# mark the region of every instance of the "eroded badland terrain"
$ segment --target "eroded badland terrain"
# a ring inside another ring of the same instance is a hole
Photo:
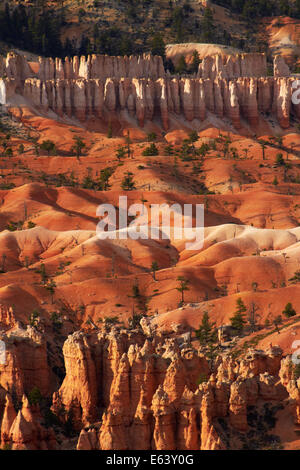
[[[123,56],[92,55],[52,59],[11,52],[0,58],[0,345],[0,440],[2,449],[58,449],[139,450],[300,449],[300,370],[296,363],[300,326],[300,109],[295,57],[298,39],[295,30],[288,27],[300,20],[281,18],[281,34],[271,36],[272,58],[261,52],[244,52],[211,44],[180,44],[166,47],[169,60],[192,62],[198,46],[199,63],[193,73],[171,73],[160,55]],[[130,204],[204,204],[205,214],[204,243],[200,250],[187,250],[185,240],[171,239],[100,239],[96,233],[98,205],[111,203],[118,210],[119,196],[126,196]],[[284,30],[296,44],[284,50]],[[216,15],[225,14],[224,6],[216,5]],[[267,18],[265,32],[275,20]]]

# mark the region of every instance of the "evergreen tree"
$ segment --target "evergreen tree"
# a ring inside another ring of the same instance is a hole
[[[49,157],[50,155],[50,153],[55,151],[56,148],[54,142],[50,140],[45,140],[41,143],[40,147],[41,149],[46,151],[48,155]]]
[[[112,125],[110,120],[108,127],[107,136],[107,138],[112,138],[113,136],[112,129]]]
[[[118,149],[116,151],[116,156],[119,162],[125,157],[126,151],[124,147],[118,147]]]
[[[135,190],[135,184],[133,178],[133,173],[129,172],[127,172],[124,177],[121,184],[121,188],[125,191],[132,191],[134,188]]]
[[[191,131],[189,134],[189,140],[192,144],[193,143],[199,140],[199,137],[197,131],[193,130],[195,131]]]
[[[182,55],[179,59],[178,63],[175,69],[177,73],[182,74],[187,72],[187,65],[185,59],[186,58]]]
[[[185,292],[189,290],[188,286],[189,282],[190,281],[182,276],[179,276],[177,279],[178,283],[179,281],[179,286],[175,289],[178,290],[181,294],[181,306],[184,302],[184,292]]]
[[[285,307],[285,308],[282,313],[288,318],[290,318],[297,315],[297,314],[291,303],[289,301]]]
[[[201,26],[202,26],[202,33],[201,38],[203,42],[208,43],[213,42],[216,34],[215,30],[215,26],[213,20],[213,13],[212,11],[208,6],[205,10],[204,15]]]
[[[236,302],[236,310],[234,314],[230,319],[231,323],[231,326],[240,333],[241,333],[246,323],[245,314],[246,310],[247,310],[241,298],[238,298]]]
[[[295,275],[291,278],[289,280],[290,283],[295,284],[300,282],[300,270],[298,270],[293,274]]]
[[[296,18],[300,18],[300,0],[295,0],[294,7],[294,15]]]
[[[208,312],[204,312],[201,323],[198,330],[196,330],[196,336],[202,346],[206,346],[211,345],[217,342],[218,340],[217,330],[215,322],[210,322]]]
[[[153,261],[151,265],[151,270],[153,274],[153,279],[156,280],[156,272],[159,268],[158,263],[155,261]]]
[[[52,278],[47,284],[45,287],[49,292],[51,296],[51,302],[53,305],[53,297],[55,292],[56,284],[54,280]]]
[[[158,55],[165,59],[165,44],[162,36],[161,33],[157,32],[153,37],[150,44],[150,49],[152,54],[154,55]]]
[[[41,263],[40,267],[41,268],[37,269],[37,273],[39,273],[41,277],[41,281],[43,285],[45,285],[48,279],[48,275],[47,275],[44,263]]]
[[[148,147],[143,150],[142,155],[145,156],[157,156],[159,153],[158,149],[154,142],[152,142]]]
[[[28,400],[31,406],[32,405],[36,405],[40,403],[42,399],[42,395],[38,387],[35,386],[29,393],[28,396]]]
[[[193,73],[197,73],[198,71],[199,66],[200,62],[199,54],[197,50],[194,50],[193,55],[192,63],[190,67],[190,71]]]
[[[75,152],[78,159],[82,154],[82,151],[86,146],[85,142],[83,141],[81,137],[77,136],[75,136],[74,138],[73,136],[74,145],[73,149]]]
[[[275,162],[276,167],[281,166],[285,166],[285,164],[286,164],[282,153],[278,153],[276,156],[276,164]]]
[[[110,178],[113,172],[113,170],[112,169],[108,167],[109,168],[102,169],[100,173],[99,186],[99,190],[107,191],[108,190],[110,186],[109,182],[109,178]]]

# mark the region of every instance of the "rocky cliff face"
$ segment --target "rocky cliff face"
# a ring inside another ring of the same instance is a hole
[[[54,60],[50,58],[39,58],[39,67],[38,78],[44,81],[55,79],[79,79],[77,78],[89,79],[98,78],[102,80],[109,78],[121,79],[122,78],[149,78],[153,80],[166,76],[161,56],[153,56],[145,54],[141,56],[119,57],[115,57],[104,55],[93,55],[86,57],[84,56],[80,57],[76,56],[72,58],[67,58],[63,61],[58,58]]]
[[[155,115],[160,116],[165,131],[169,128],[169,120],[172,115],[184,117],[188,122],[195,119],[204,120],[208,113],[215,113],[219,118],[228,117],[236,128],[240,128],[242,118],[254,125],[258,122],[260,112],[271,113],[275,115],[280,125],[284,128],[289,127],[291,113],[300,114],[299,105],[293,105],[291,99],[293,78],[287,78],[240,78],[234,81],[222,79],[211,80],[211,79],[171,78],[162,78],[155,81],[148,79],[124,79],[116,80],[109,78],[103,82],[99,79],[57,80],[49,80],[45,82],[35,78],[25,80],[24,91],[24,96],[39,110],[46,112],[51,109],[61,117],[65,115],[74,116],[82,122],[93,116],[101,118],[108,114],[116,116],[124,110],[129,116],[136,117],[139,125],[143,127],[146,120],[152,120]]]
[[[265,352],[251,349],[239,360],[225,354],[217,356],[214,361],[208,360],[203,349],[195,348],[188,342],[164,336],[148,328],[129,330],[113,327],[109,333],[104,329],[87,332],[79,331],[69,336],[63,347],[65,366],[65,376],[59,388],[52,396],[52,416],[56,417],[56,431],[47,423],[44,406],[30,403],[28,397],[33,386],[38,387],[48,404],[50,397],[49,374],[50,352],[45,349],[40,333],[31,328],[23,330],[17,325],[9,336],[4,336],[8,353],[6,363],[0,366],[0,445],[15,449],[47,449],[67,447],[70,437],[65,434],[67,427],[71,427],[73,436],[78,436],[77,449],[129,450],[200,450],[209,450],[241,448],[253,437],[253,433],[264,433],[256,438],[261,439],[272,430],[272,425],[263,424],[271,422],[279,409],[286,406],[295,417],[295,423],[299,425],[299,384],[294,379],[290,358],[282,359],[282,350],[275,346]],[[259,429],[253,421],[260,416],[262,420]]]
[[[28,393],[36,386],[39,388],[42,394],[47,394],[49,389],[49,371],[47,359],[47,351],[46,342],[42,334],[32,327],[28,326],[25,330],[17,323],[14,328],[7,333],[1,333],[0,338],[5,343],[6,349],[5,353],[6,355],[5,364],[0,364],[0,386],[16,397],[16,399],[21,399],[24,393]],[[9,309],[7,314],[11,315],[11,309]]]
[[[13,52],[9,52],[6,57],[0,56],[0,77],[14,78],[18,83],[20,83],[29,77],[34,76],[34,74],[24,56],[22,56]]]
[[[294,418],[294,422],[296,425],[300,425],[300,379],[294,377],[293,371],[293,367],[289,356],[282,361],[280,372],[281,383],[285,386],[289,394],[290,400],[290,405]]]
[[[273,348],[266,353],[251,350],[244,361],[235,361],[229,358],[218,357],[212,372],[205,357],[188,345],[179,350],[176,342],[168,341],[156,345],[148,339],[142,347],[130,346],[126,352],[120,347],[122,342],[112,336],[108,348],[118,349],[117,360],[112,368],[114,379],[107,381],[110,385],[110,401],[98,423],[92,426],[85,425],[80,434],[77,449],[143,449],[172,450],[176,449],[193,450],[210,450],[225,449],[230,446],[229,439],[220,426],[220,422],[227,422],[233,433],[246,433],[249,429],[248,418],[249,406],[255,406],[261,401],[279,403],[288,393],[278,380],[281,357],[281,349]],[[63,394],[64,384],[60,394],[67,410],[72,404]],[[85,413],[85,407],[83,402],[80,406]],[[95,386],[91,382],[91,390]]]
[[[246,54],[230,57],[225,59],[220,56],[206,57],[200,65],[197,78],[178,77],[173,78],[165,72],[161,58],[156,56],[126,57],[93,56],[62,60],[40,58],[39,69],[35,76],[26,61],[15,54],[10,54],[5,62],[0,63],[0,71],[5,78],[0,82],[0,101],[8,104],[16,92],[21,94],[38,110],[45,113],[50,109],[62,118],[65,116],[74,117],[83,122],[93,117],[107,121],[108,117],[116,120],[130,116],[137,119],[139,126],[143,127],[146,121],[150,121],[159,116],[165,131],[169,128],[170,117],[175,116],[191,121],[195,119],[203,121],[211,112],[221,118],[228,117],[236,128],[241,128],[241,118],[253,125],[257,123],[260,113],[274,114],[282,128],[289,127],[291,114],[300,115],[299,105],[292,104],[291,98],[294,79],[290,77],[289,70],[281,57],[274,57],[274,77],[267,77],[266,57],[262,54]]]
[[[35,75],[24,57],[10,51],[6,58],[0,55],[0,75],[18,79],[22,81],[29,77],[35,76],[43,81],[57,79],[90,79],[97,78],[103,80],[110,78],[118,79],[125,78],[148,78],[154,80],[165,77],[167,73],[164,68],[162,57],[145,54],[141,56],[118,57],[103,55],[92,55],[79,57],[75,56],[71,58],[67,57],[63,60],[59,58],[55,59],[40,57],[38,71]],[[265,54],[259,53],[251,53],[226,56],[217,55],[205,57],[199,66],[197,78],[209,78],[213,80],[217,78],[234,79],[241,77],[263,77],[267,75],[267,63]],[[274,69],[278,76],[288,76],[289,69],[282,58],[277,56],[274,62]]]
[[[42,334],[34,328],[28,326],[25,331],[16,321],[14,328],[7,333],[1,333],[0,338],[5,344],[5,359],[3,363],[3,356],[0,366],[0,444],[14,450],[21,450],[26,449],[33,450],[38,449],[42,450],[54,448],[56,443],[53,430],[47,430],[42,424],[42,417],[37,406],[30,406],[27,397],[35,386],[43,396],[49,395],[50,375],[46,342]],[[13,310],[1,307],[1,315],[2,325],[7,326],[7,319],[13,316]]]
[[[289,77],[290,75],[290,71],[289,67],[285,62],[284,58],[280,56],[276,55],[274,59],[274,77]]]
[[[218,55],[205,57],[199,67],[197,76],[203,78],[209,78],[213,80],[217,78],[222,78],[232,80],[241,77],[257,77],[255,78],[264,77],[267,75],[267,62],[265,54],[259,53],[250,53],[246,54],[240,54],[228,56],[224,56]]]
[[[20,410],[16,413],[10,394],[7,394],[1,427],[1,444],[12,450],[54,450],[56,446],[56,442],[54,430],[45,428],[42,423],[42,417],[38,406],[30,406],[27,398],[24,394],[22,398],[22,404]]]

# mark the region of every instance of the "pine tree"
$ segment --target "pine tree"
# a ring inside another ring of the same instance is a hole
[[[101,170],[100,175],[98,187],[99,190],[107,191],[108,190],[110,186],[109,182],[109,178],[110,178],[113,172],[113,170],[109,167],[108,167]]]
[[[36,270],[40,274],[41,278],[41,281],[43,285],[45,285],[48,279],[48,275],[47,275],[44,263],[41,263],[40,268]]]
[[[278,153],[276,156],[276,164],[275,162],[276,167],[283,166],[285,166],[285,161],[283,157],[283,154],[282,153]]]
[[[215,28],[216,30],[213,19],[213,14],[212,10],[208,7],[206,8],[205,9],[204,14],[201,26],[202,26],[202,41],[206,43],[213,42],[216,33]]]
[[[300,18],[300,0],[295,0],[295,4],[294,5],[295,11],[294,15],[296,18]]]
[[[35,405],[39,403],[42,399],[42,395],[38,387],[35,386],[29,393],[28,396],[29,403],[32,405]]]
[[[22,144],[20,144],[18,148],[18,154],[22,155],[23,154],[25,149],[24,150],[24,145]]]
[[[177,280],[179,283],[179,287],[175,288],[181,293],[181,306],[184,302],[184,292],[189,290],[188,286],[189,282],[190,281],[182,276],[179,276],[177,279]]]
[[[131,146],[131,141],[129,132],[128,130],[127,135],[125,141],[126,139],[127,149],[127,157],[130,158],[131,154],[131,149],[130,144]]]
[[[194,50],[193,55],[192,63],[190,69],[191,72],[193,73],[197,73],[198,71],[199,66],[200,62],[199,54],[197,50]]]
[[[258,141],[261,147],[262,151],[262,159],[265,160],[265,155],[266,143],[262,140],[260,140]]]
[[[201,323],[198,330],[196,330],[196,336],[202,346],[207,346],[211,344],[211,345],[217,342],[218,338],[217,337],[217,329],[215,326],[215,322],[210,322],[208,312],[204,312]]]
[[[241,333],[245,324],[246,324],[245,313],[247,309],[243,302],[241,298],[238,298],[236,302],[236,310],[234,314],[230,319],[231,323],[231,326],[240,333]]]
[[[158,263],[155,261],[153,261],[151,265],[151,270],[153,274],[153,279],[156,280],[156,272],[159,268]]]
[[[289,280],[290,283],[295,284],[300,282],[300,270],[298,270],[293,274],[295,275],[291,278]]]
[[[45,287],[49,292],[51,296],[51,302],[53,305],[53,297],[55,292],[56,284],[54,280],[52,278]]]
[[[289,301],[285,307],[285,308],[282,313],[288,318],[290,318],[297,315],[297,314],[291,303]]]
[[[142,155],[145,156],[157,156],[159,153],[159,151],[157,147],[153,141],[148,147],[143,150]]]
[[[162,36],[158,31],[153,37],[151,41],[151,53],[154,55],[158,55],[164,58],[165,58],[165,44]]]
[[[110,120],[108,127],[107,136],[107,138],[112,138],[113,134],[112,133],[112,125]]]
[[[112,130],[111,121],[108,125],[107,133],[107,137],[108,139],[112,139]]]
[[[41,143],[40,147],[41,149],[46,151],[48,155],[49,157],[50,155],[50,153],[55,151],[56,147],[54,142],[50,140],[45,140]]]
[[[73,148],[76,154],[77,158],[81,157],[82,151],[86,146],[86,145],[82,139],[78,136],[74,136],[73,139],[74,143],[75,143]]]
[[[187,65],[185,59],[186,58],[182,55],[179,59],[178,63],[176,67],[176,72],[180,74],[186,73],[187,71]]]
[[[116,151],[116,158],[117,158],[119,162],[125,157],[126,152],[125,148],[121,146],[122,147],[118,147],[118,149]]]
[[[134,189],[135,189],[135,184],[133,180],[133,175],[131,172],[127,172],[124,177],[121,184],[121,188],[125,191],[130,191]]]

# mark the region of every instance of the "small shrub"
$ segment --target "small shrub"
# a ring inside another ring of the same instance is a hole
[[[28,229],[31,229],[37,226],[36,225],[34,222],[30,221],[28,221],[27,226]]]
[[[147,135],[148,142],[154,142],[156,140],[157,136],[155,132],[152,132]]]
[[[35,405],[40,403],[42,399],[42,395],[38,387],[35,386],[30,392],[28,396],[29,403],[32,405]]]
[[[208,381],[208,379],[206,375],[207,374],[201,373],[198,380],[197,381],[197,385],[202,385],[200,384],[207,383]]]
[[[288,318],[290,318],[297,315],[297,314],[291,303],[289,301],[285,307],[285,308],[282,313]]]
[[[154,143],[151,143],[148,147],[143,150],[142,155],[145,156],[157,156],[159,153],[158,149]]]

